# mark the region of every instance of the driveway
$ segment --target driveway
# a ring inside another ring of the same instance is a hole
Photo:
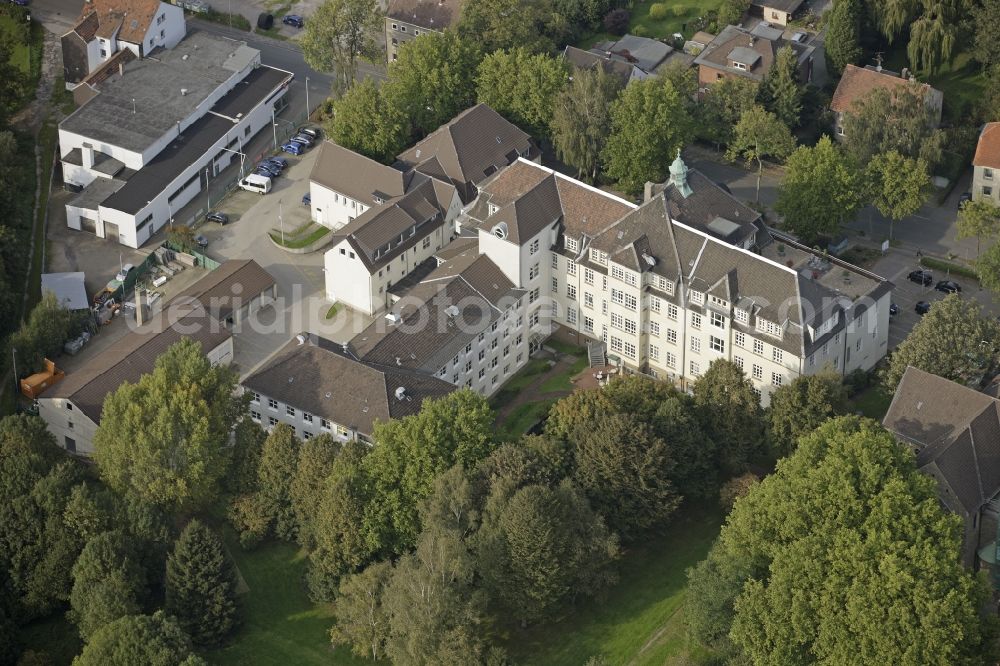
[[[290,254],[270,241],[269,232],[280,232],[282,225],[287,232],[310,222],[309,209],[301,204],[302,195],[308,191],[310,173],[317,153],[315,147],[300,158],[287,156],[291,165],[277,180],[272,192],[264,196],[238,190],[212,208],[229,214],[232,222],[224,227],[214,223],[203,224],[198,230],[209,239],[207,255],[219,260],[252,258],[270,273],[277,283],[278,299],[273,308],[267,308],[249,319],[235,333],[235,366],[244,376],[300,332],[310,332],[344,344],[369,324],[373,319],[341,307],[332,319],[325,318],[332,304],[325,299],[323,263],[324,249],[307,254]]]

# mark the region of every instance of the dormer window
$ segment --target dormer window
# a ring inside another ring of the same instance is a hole
[[[578,240],[570,237],[565,237],[565,246],[568,251],[574,252],[578,251]]]
[[[704,293],[696,291],[690,291],[690,297],[692,302],[696,304],[700,305],[704,304]]]
[[[376,205],[380,205],[384,203],[384,200],[379,196],[376,195],[372,197]]]
[[[492,216],[499,210],[497,206],[491,203],[489,204],[488,205],[488,216]]]
[[[734,60],[733,66],[737,69],[745,71],[749,68],[744,63],[736,62]]]

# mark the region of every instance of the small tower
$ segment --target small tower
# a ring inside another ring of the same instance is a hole
[[[692,191],[687,182],[687,178],[688,168],[681,158],[681,151],[679,147],[677,151],[677,156],[669,168],[670,176],[668,183],[674,185],[680,194],[685,198],[691,195]]]

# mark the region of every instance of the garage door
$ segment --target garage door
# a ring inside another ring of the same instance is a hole
[[[105,221],[104,223],[105,233],[106,238],[113,241],[118,242],[119,238],[119,230],[117,224]]]
[[[86,217],[81,217],[80,222],[82,230],[87,232],[96,234],[96,220],[90,219]]]

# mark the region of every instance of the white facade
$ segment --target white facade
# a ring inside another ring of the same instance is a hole
[[[122,42],[124,46],[130,49],[138,56],[142,57],[157,47],[172,48],[183,39],[186,33],[186,24],[182,8],[165,2],[161,2],[156,16],[152,21],[144,36],[140,51],[140,45],[127,42]]]
[[[982,166],[974,166],[973,182],[971,194],[972,194],[972,199],[977,201],[983,199],[990,201],[996,205],[1000,206],[1000,169],[996,169]]]
[[[339,229],[370,209],[372,202],[360,202],[335,190],[312,181],[310,182],[311,212],[313,221],[335,230]]]
[[[249,412],[252,420],[269,431],[281,422],[292,428],[295,436],[305,440],[321,434],[326,434],[341,442],[356,439],[360,441],[368,441],[368,437],[342,424],[312,414],[263,394],[241,387],[243,393],[250,395]]]

